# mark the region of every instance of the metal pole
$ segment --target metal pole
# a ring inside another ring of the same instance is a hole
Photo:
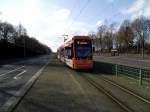
[[[118,77],[118,68],[117,64],[115,65],[116,77]]]
[[[142,71],[143,70],[139,69],[139,84],[141,87],[142,83]]]

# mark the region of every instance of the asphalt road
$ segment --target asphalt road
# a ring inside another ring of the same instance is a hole
[[[132,58],[127,56],[94,56],[94,60],[97,61],[109,63],[118,64],[128,66],[139,68],[146,69],[150,69],[150,60],[146,59],[134,58],[133,56]]]
[[[7,103],[8,103],[12,96],[17,96],[16,93],[21,90],[21,89],[34,75],[40,69],[48,62],[51,56],[50,55],[46,55],[44,56],[36,57],[24,60],[22,59],[21,61],[21,58],[18,62],[14,61],[15,62],[11,61],[10,63],[8,62],[0,65],[0,109]]]

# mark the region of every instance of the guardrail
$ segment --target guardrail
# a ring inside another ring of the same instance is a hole
[[[139,81],[139,85],[142,85],[143,83],[143,81],[149,82],[150,84],[150,70],[147,70],[139,68],[132,67],[121,65],[116,64],[116,66],[115,64],[113,68],[115,69],[113,70],[116,76],[120,75],[124,75],[137,79]]]
[[[109,63],[103,62],[97,62],[96,69],[100,71],[97,71],[103,73],[107,74],[111,74],[116,75],[116,77],[119,75],[124,75],[137,80],[139,83],[139,85],[143,85],[143,82],[146,82],[150,84],[150,70],[143,69],[139,68],[133,67],[122,65]],[[101,71],[100,69],[101,67]]]

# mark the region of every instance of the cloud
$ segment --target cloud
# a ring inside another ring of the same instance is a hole
[[[98,26],[102,25],[103,22],[100,20],[98,20],[96,24],[96,26]]]
[[[66,8],[58,8],[51,10],[41,8],[41,0],[22,0],[24,1],[17,4],[17,0],[15,1],[7,3],[5,6],[1,7],[2,15],[0,15],[0,16],[3,21],[7,21],[13,24],[13,25],[17,25],[21,23],[27,30],[29,35],[35,37],[41,42],[46,44],[47,45],[52,48],[53,51],[56,51],[57,47],[63,42],[63,38],[61,35],[67,32],[69,35],[80,34],[84,35],[88,33],[88,28],[89,30],[92,26],[91,25],[87,25],[86,23],[78,21],[74,21],[74,23],[68,30],[67,28],[72,22],[73,20],[70,18],[69,20],[70,10]]]
[[[126,12],[127,13],[135,13],[143,9],[143,7],[145,4],[145,0],[136,0],[128,9]]]
[[[147,18],[148,17],[150,16],[150,5],[148,8],[147,6],[144,10],[144,14]]]
[[[150,0],[136,0],[132,3],[134,4],[130,4],[132,5],[126,9],[125,9],[121,11],[123,15],[126,15],[131,14],[131,18],[133,19],[137,17],[142,15],[146,17],[150,17]]]
[[[73,24],[69,27],[68,31],[67,31],[69,35],[87,35],[90,29],[91,31],[93,29],[93,25],[88,24],[84,22],[79,21],[75,21],[74,24]]]

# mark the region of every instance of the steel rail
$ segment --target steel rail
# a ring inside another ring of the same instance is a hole
[[[120,85],[111,80],[110,81],[107,77],[107,79],[103,76],[99,77],[99,79],[101,79],[106,82],[111,84],[119,88],[125,92],[130,94],[139,99],[146,103],[150,104],[150,100],[147,99],[140,95],[136,93],[131,90],[127,89],[127,88]]]
[[[133,110],[124,103],[117,98],[111,93],[108,91],[103,87],[99,84],[95,82],[95,81],[90,78],[86,76],[82,76],[84,75],[81,76],[87,81],[99,91],[102,92],[117,104],[124,110],[127,112],[134,112],[134,110]]]

